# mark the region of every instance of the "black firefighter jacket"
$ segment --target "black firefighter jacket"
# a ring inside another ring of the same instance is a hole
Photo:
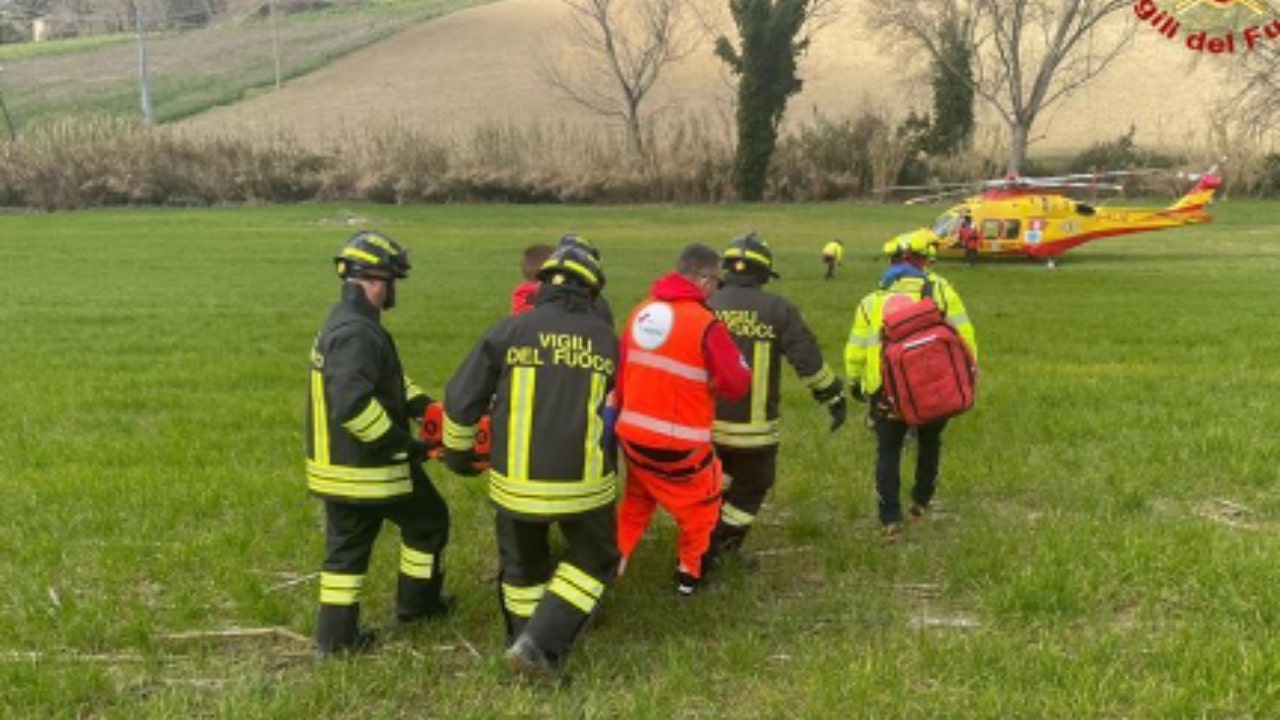
[[[413,492],[413,477],[423,473],[416,457],[415,442],[410,432],[409,417],[418,417],[430,399],[404,375],[395,344],[379,321],[380,311],[368,302],[358,285],[345,284],[341,300],[334,305],[312,348],[309,397],[305,415],[308,489],[326,499],[363,503],[385,502]]]
[[[533,311],[505,318],[489,329],[446,386],[443,443],[450,450],[466,451],[473,448],[477,424],[492,402],[489,489],[491,501],[501,510],[526,519],[550,519],[580,514],[612,503],[616,495],[615,455],[605,450],[605,404],[613,388],[619,345],[609,326],[594,311],[585,291],[575,287],[542,285]]]
[[[769,448],[779,443],[779,407],[781,372],[780,358],[785,357],[817,401],[825,404],[841,400],[842,383],[825,362],[816,339],[804,322],[799,310],[786,299],[763,290],[755,280],[731,274],[720,289],[712,295],[708,304],[727,327],[739,349],[752,368],[752,384],[749,394],[735,402],[718,401],[712,441],[719,447],[738,449]]]

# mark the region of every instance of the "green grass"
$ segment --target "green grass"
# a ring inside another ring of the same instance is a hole
[[[137,51],[132,36],[114,36],[0,47],[0,62],[4,63],[3,91],[8,110],[18,131],[73,116],[141,117]],[[271,24],[265,20],[222,17],[216,25],[187,32],[154,33],[147,36],[146,45],[154,115],[158,122],[170,122],[274,88],[275,74]],[[277,18],[282,81],[310,73],[341,57],[384,38],[417,22],[480,4],[489,0],[405,0],[397,2],[372,2]]]
[[[318,504],[303,491],[300,444],[307,348],[337,290],[328,260],[355,226],[377,226],[412,247],[415,270],[388,321],[409,371],[435,395],[485,326],[503,315],[522,246],[575,230],[604,251],[610,300],[623,315],[688,240],[722,243],[753,228],[773,244],[783,279],[774,288],[797,301],[837,368],[853,308],[883,267],[870,257],[888,235],[928,219],[930,210],[863,206],[650,208],[321,206],[0,216],[6,275],[0,298],[6,353],[0,368],[0,491],[5,499],[0,531],[0,716],[7,717],[876,717],[1267,717],[1280,705],[1280,569],[1277,429],[1280,232],[1274,203],[1223,203],[1214,225],[1097,243],[1074,251],[1052,272],[1031,264],[939,265],[968,303],[983,348],[979,406],[947,429],[937,517],[894,548],[877,541],[872,479],[873,442],[856,420],[834,437],[799,383],[788,376],[780,481],[747,545],[762,565],[754,574],[731,568],[715,591],[679,604],[670,585],[674,528],[659,521],[571,663],[574,684],[556,692],[513,684],[500,660],[502,635],[492,584],[497,559],[483,484],[429,468],[454,513],[448,584],[460,595],[460,614],[443,624],[393,634],[376,655],[318,667],[290,654],[307,648],[287,641],[171,641],[166,633],[274,626],[310,634],[316,602],[315,582],[281,583],[318,570],[322,542]],[[389,529],[378,546],[366,604],[368,619],[385,624],[391,612],[396,547]],[[836,235],[850,246],[837,281],[823,283],[817,251]]]
[[[80,53],[107,46],[135,40],[135,35],[130,33],[118,33],[103,35],[71,38],[41,42],[28,42],[0,45],[0,62],[10,62],[37,57]]]

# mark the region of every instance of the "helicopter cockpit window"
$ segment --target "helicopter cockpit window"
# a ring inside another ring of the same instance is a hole
[[[956,231],[957,221],[957,217],[949,212],[938,217],[935,221],[932,227],[932,231],[935,236],[941,238],[949,237]]]

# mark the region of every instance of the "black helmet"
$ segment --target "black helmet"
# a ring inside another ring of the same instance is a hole
[[[597,292],[605,285],[605,276],[601,265],[596,258],[583,247],[576,245],[563,245],[551,255],[538,272],[537,277],[539,281],[555,284],[561,284],[567,279],[572,279],[585,287]]]
[[[586,252],[596,263],[598,267],[601,262],[601,253],[591,242],[579,235],[572,233],[563,234],[558,242],[558,248],[574,247]],[[603,274],[601,274],[599,286],[595,289],[598,291],[604,288],[605,282]]]
[[[390,237],[380,233],[362,230],[348,239],[339,254],[334,257],[335,268],[340,278],[375,276],[401,278],[406,278],[411,267],[407,250]]]
[[[780,277],[773,269],[773,257],[772,252],[767,243],[759,237],[754,231],[733,239],[728,248],[722,253],[722,267],[732,272],[743,273],[751,267],[762,271],[771,277],[776,278]]]
[[[577,247],[585,251],[589,254],[598,262],[602,259],[599,250],[589,241],[577,234],[569,233],[561,236],[557,247]]]

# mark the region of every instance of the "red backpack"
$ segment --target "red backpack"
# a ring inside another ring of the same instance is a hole
[[[932,297],[932,282],[925,281],[920,300],[885,304],[881,333],[882,372],[886,395],[893,408],[909,425],[918,426],[959,415],[973,406],[975,398],[976,367],[969,349],[955,329],[947,323],[943,314]]]

